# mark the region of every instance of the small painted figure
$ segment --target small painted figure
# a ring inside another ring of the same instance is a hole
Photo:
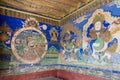
[[[58,33],[56,29],[54,28],[52,28],[50,32],[51,40],[52,41],[57,41]]]

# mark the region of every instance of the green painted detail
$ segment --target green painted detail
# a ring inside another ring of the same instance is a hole
[[[98,46],[94,46],[95,50],[99,50],[103,48],[104,42],[101,38],[98,38],[95,42],[96,44],[100,44]]]
[[[50,53],[55,54],[59,54],[59,53],[55,47],[53,46],[51,47],[50,47],[47,53],[49,54]]]
[[[8,48],[2,45],[0,45],[0,54],[11,54],[12,53],[11,49]]]
[[[71,42],[72,43],[67,42],[65,45],[66,49],[73,49],[71,48],[75,45]]]

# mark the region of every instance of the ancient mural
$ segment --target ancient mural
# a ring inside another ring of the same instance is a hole
[[[2,73],[2,75],[6,75],[17,74],[33,72],[38,72],[46,70],[58,69],[62,69],[70,71],[84,74],[97,76],[115,80],[119,80],[120,78],[120,41],[120,35],[119,37],[120,31],[120,9],[119,0],[116,0],[106,5],[100,7],[99,9],[93,10],[85,15],[82,16],[62,26],[54,26],[47,24],[43,23],[39,23],[35,18],[30,18],[26,20],[18,18],[0,15],[0,52],[1,50],[0,57],[0,73]]]
[[[24,73],[33,72],[44,70],[55,69],[53,68],[47,68],[47,66],[53,64],[57,64],[58,62],[58,56],[60,49],[59,45],[60,27],[56,26],[48,25],[49,24],[40,23],[34,18],[31,17],[26,20],[21,19],[7,16],[0,15],[0,37],[0,52],[1,50],[0,57],[0,71],[1,75],[18,74]],[[33,69],[35,70],[30,70]],[[44,66],[46,67],[43,67]]]
[[[120,38],[119,33],[120,35],[120,14],[117,13],[120,13],[119,3],[117,2],[120,2],[116,0],[104,6],[103,6],[96,10],[92,11],[81,17],[77,18],[77,19],[70,22],[69,24],[63,25],[63,28],[61,32],[61,39],[60,44],[62,45],[61,47],[61,51],[59,57],[59,63],[65,66],[67,66],[66,70],[81,73],[91,75],[93,75],[115,80],[120,79],[120,41],[119,43]]]

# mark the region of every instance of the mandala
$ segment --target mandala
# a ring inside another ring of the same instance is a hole
[[[36,63],[43,59],[46,53],[47,49],[47,41],[45,36],[39,29],[32,27],[25,27],[20,29],[16,32],[15,33],[12,39],[11,45],[12,51],[16,58],[23,63],[30,64]]]

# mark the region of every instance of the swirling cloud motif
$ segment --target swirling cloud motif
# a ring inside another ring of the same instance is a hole
[[[73,22],[76,24],[80,23],[87,19],[86,16],[87,15],[80,17]]]
[[[115,4],[117,5],[117,8],[120,8],[120,0],[113,0],[112,2],[107,5],[110,6],[111,6]]]
[[[114,0],[114,2],[117,6],[117,8],[120,8],[120,0]]]

